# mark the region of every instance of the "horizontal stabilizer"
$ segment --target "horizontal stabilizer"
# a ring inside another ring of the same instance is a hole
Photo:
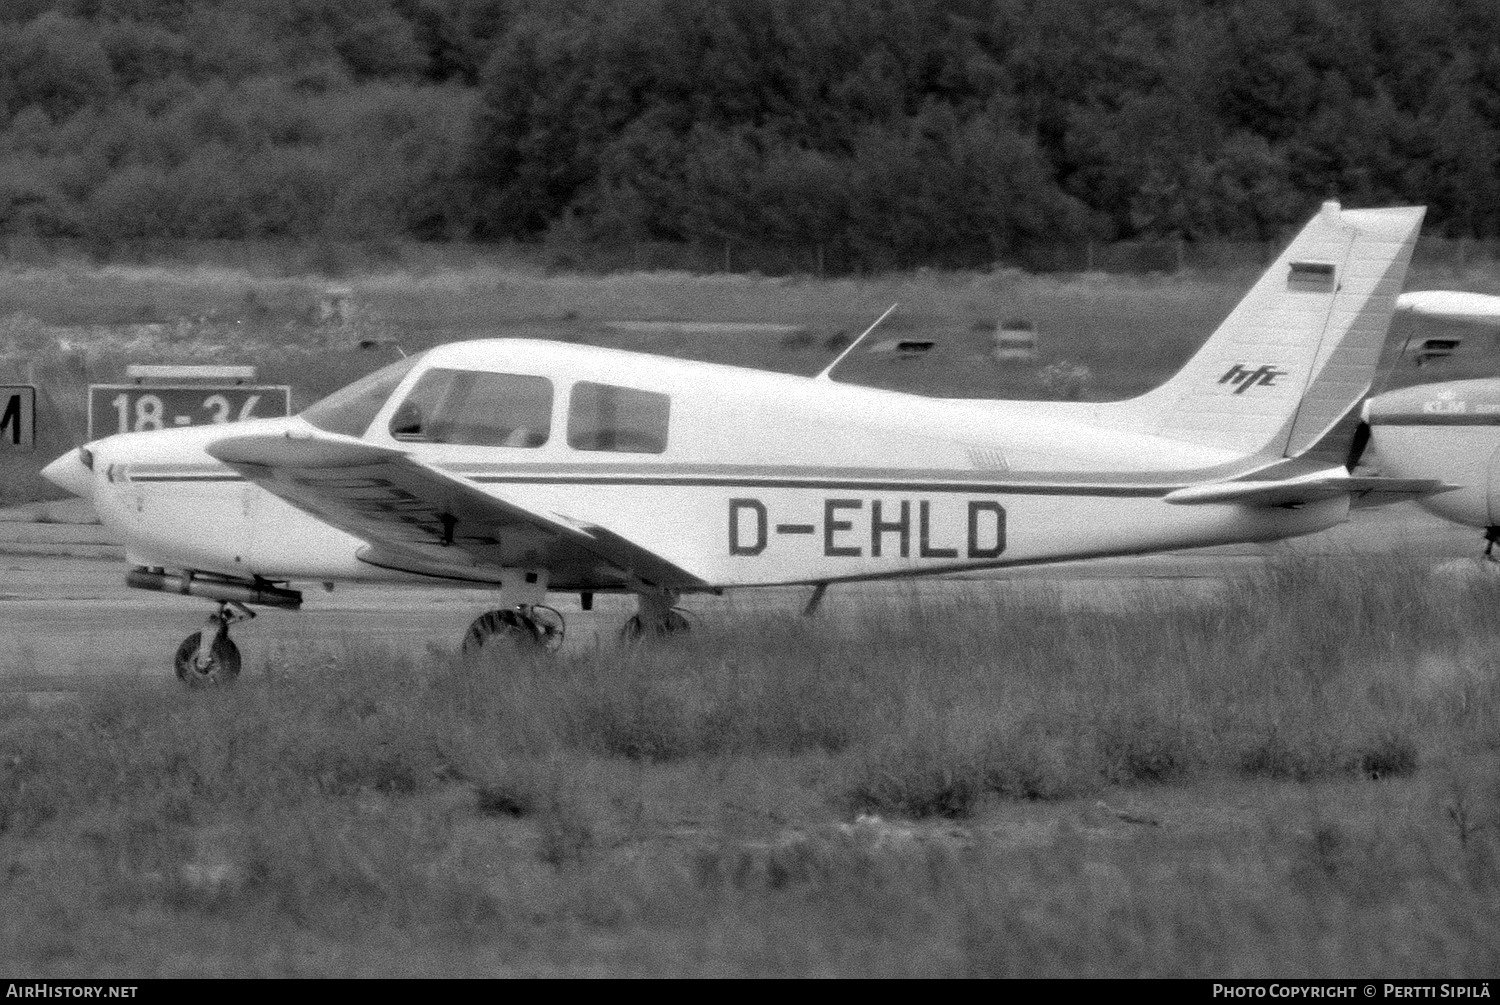
[[[1418,496],[1448,491],[1458,487],[1436,479],[1407,479],[1328,474],[1302,478],[1273,481],[1234,481],[1190,486],[1167,493],[1165,502],[1183,505],[1231,503],[1262,507],[1283,507],[1301,505],[1347,494],[1361,500],[1365,505],[1391,503]]]

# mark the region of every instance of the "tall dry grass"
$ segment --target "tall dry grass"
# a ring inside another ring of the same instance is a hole
[[[1493,940],[1500,886],[1500,657],[1500,582],[1433,578],[1417,561],[1285,560],[1206,592],[1143,587],[1091,605],[1037,581],[980,585],[953,602],[920,591],[885,603],[830,605],[817,620],[747,613],[668,644],[586,649],[553,659],[522,652],[468,659],[435,650],[418,659],[354,644],[263,659],[234,688],[199,693],[122,681],[48,711],[0,705],[0,953],[18,974],[472,974],[505,973],[981,975],[1486,975],[1500,962]]]

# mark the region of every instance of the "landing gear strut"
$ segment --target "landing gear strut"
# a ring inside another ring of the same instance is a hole
[[[552,653],[562,645],[565,634],[565,623],[562,615],[553,608],[539,604],[521,604],[510,608],[494,610],[481,615],[471,624],[464,637],[462,647],[463,653],[475,653],[501,639],[511,643],[533,646]]]
[[[254,613],[242,604],[234,602],[220,602],[218,610],[209,616],[201,630],[187,637],[177,649],[174,662],[177,678],[192,687],[230,684],[240,674],[241,660],[239,650],[229,636],[229,625],[254,618]]]

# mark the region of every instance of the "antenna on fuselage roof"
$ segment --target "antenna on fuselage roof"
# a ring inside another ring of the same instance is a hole
[[[863,340],[896,309],[899,303],[894,303],[883,313],[857,338],[852,342],[824,369],[813,379],[820,380],[830,380],[830,374],[838,364],[854,350],[858,345]]]
[[[362,350],[368,350],[387,347],[394,348],[403,360],[409,357],[407,353],[400,345],[397,339],[364,338],[358,342],[358,348]]]

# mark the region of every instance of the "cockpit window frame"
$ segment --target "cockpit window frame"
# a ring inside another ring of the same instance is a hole
[[[322,431],[362,438],[367,434],[402,383],[423,360],[424,352],[391,363],[324,397],[301,411],[298,416]]]
[[[389,412],[384,431],[395,441],[408,444],[523,449],[537,449],[550,441],[557,394],[553,379],[537,374],[435,365],[421,373]],[[479,407],[498,403],[498,407]]]

